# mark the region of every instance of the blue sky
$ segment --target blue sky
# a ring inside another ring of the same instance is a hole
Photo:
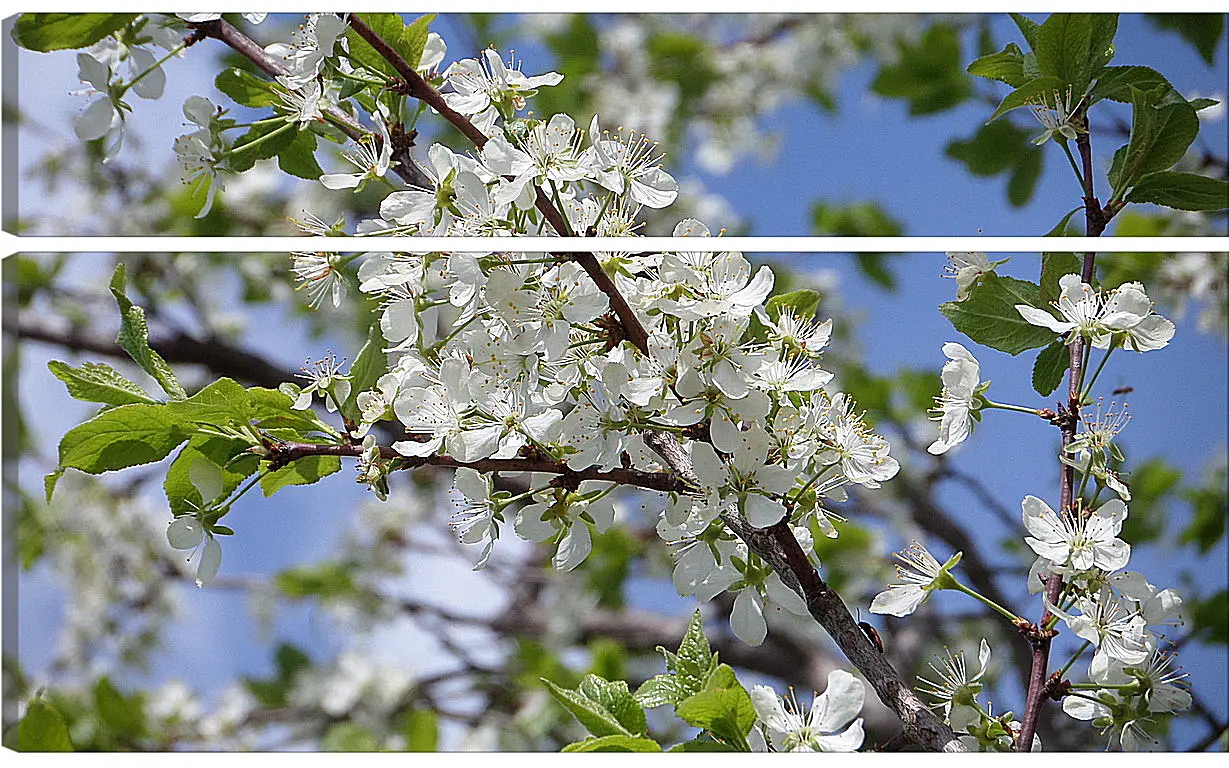
[[[787,106],[768,119],[784,136],[777,160],[767,165],[747,161],[725,177],[703,176],[712,189],[725,195],[758,235],[809,235],[810,205],[814,198],[881,199],[911,235],[1044,234],[1071,206],[1072,181],[1056,148],[1048,159],[1037,199],[1023,210],[1006,207],[1002,179],[975,179],[942,154],[947,140],[971,134],[989,114],[979,103],[921,120],[906,118],[904,104],[866,95],[873,68],[861,66],[844,79],[838,97],[843,111],[833,118],[808,105]],[[1223,337],[1198,333],[1188,315],[1168,349],[1150,354],[1115,356],[1111,375],[1132,385],[1133,420],[1125,440],[1132,461],[1159,455],[1194,472],[1213,451],[1226,449],[1227,354]],[[864,281],[846,256],[775,256],[770,261],[796,270],[835,270],[843,304],[860,315],[857,338],[872,371],[886,374],[902,366],[937,369],[942,363],[941,344],[959,338],[935,308],[954,294],[953,282],[940,278],[943,262],[940,253],[899,258],[901,292],[888,294]],[[247,499],[233,513],[240,536],[227,544],[223,574],[269,573],[334,553],[334,529],[352,524],[354,506],[362,497],[346,470],[317,489],[290,489],[271,500]],[[208,692],[238,674],[264,675],[270,671],[269,649],[238,596],[214,591],[183,590],[184,615],[172,625],[167,649],[159,653],[151,681],[179,677]],[[1058,483],[1053,459],[1024,448],[1036,436],[1020,415],[992,413],[952,459],[960,468],[983,476],[1008,508],[1030,493],[1053,501]],[[1147,64],[1163,71],[1186,93],[1225,94],[1226,47],[1223,39],[1213,68],[1206,67],[1176,35],[1159,33],[1138,17],[1125,16],[1120,26],[1117,63]],[[20,53],[21,101],[41,104],[41,121],[53,131],[22,135],[24,164],[49,140],[72,140],[71,121],[85,100],[65,93],[77,86],[73,56]],[[201,56],[173,63],[166,96],[157,103],[138,102],[131,126],[144,143],[133,155],[156,165],[170,162],[170,142],[182,131],[179,105],[214,73],[211,62]],[[46,350],[30,348],[22,377],[22,395],[35,432],[49,447],[89,409],[69,401],[45,370]],[[64,597],[43,568],[22,577],[22,657],[33,670],[45,663]],[[285,344],[296,335],[290,314],[267,309],[255,317],[248,340],[291,368],[329,348],[345,349],[342,338]],[[324,614],[296,607],[281,613],[273,638],[294,641],[324,658],[347,644]],[[973,346],[996,400],[1029,404],[1037,401],[1028,384],[1031,357],[1014,358]],[[1195,678],[1201,695],[1223,718],[1229,693],[1224,649],[1185,649],[1182,661]],[[489,585],[463,568],[446,571],[424,567],[418,589],[493,600]],[[1156,584],[1172,586],[1179,566],[1164,548],[1144,548],[1132,562]],[[942,498],[966,525],[996,539],[1009,532],[987,523],[972,500],[947,491]],[[23,211],[28,214],[63,204],[35,188],[24,190]],[[1196,565],[1221,579],[1227,568],[1224,544]],[[1035,280],[1035,255],[1020,254],[1003,271]],[[689,613],[692,601],[659,602],[662,590],[653,590],[651,607]],[[373,651],[412,665],[409,653],[381,640]],[[537,48],[522,41],[513,45],[534,71]],[[1223,121],[1204,129],[1225,155]],[[1000,45],[1016,35],[1006,19],[994,23]],[[27,467],[22,480],[37,488],[44,468]],[[1098,144],[1106,158],[1117,142]],[[90,268],[82,265],[79,279],[90,281]],[[1057,189],[1058,199],[1041,200]],[[449,19],[440,20],[446,38]]]

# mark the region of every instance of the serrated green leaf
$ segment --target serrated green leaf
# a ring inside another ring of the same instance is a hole
[[[416,68],[421,61],[423,49],[427,39],[429,23],[434,19],[434,14],[423,15],[408,26],[397,13],[361,13],[361,19],[386,43],[404,59],[409,66]],[[346,33],[351,58],[370,70],[395,78],[401,77],[394,67],[362,37],[351,28]]]
[[[1047,75],[1043,75],[1034,78],[1010,93],[1002,100],[987,122],[992,122],[1004,114],[1016,108],[1023,107],[1042,99],[1052,104],[1055,92],[1065,93],[1067,84],[1055,77]]]
[[[248,107],[260,108],[278,105],[282,103],[273,91],[272,84],[242,69],[232,67],[222,71],[216,76],[214,84],[217,89],[228,96],[238,104]]]
[[[1053,342],[1041,351],[1035,361],[1032,376],[1033,389],[1043,396],[1048,396],[1058,388],[1062,381],[1063,374],[1069,366],[1069,349],[1061,339]]]
[[[299,130],[291,141],[277,153],[279,167],[282,171],[291,175],[314,181],[323,175],[323,171],[318,164],[314,155],[317,143],[315,134],[309,130]]]
[[[1131,86],[1144,91],[1155,91],[1159,89],[1173,90],[1172,86],[1164,76],[1148,66],[1125,66],[1107,67],[1101,71],[1089,95],[1089,106],[1103,99],[1126,103],[1131,103]]]
[[[705,689],[680,703],[676,708],[676,715],[691,725],[710,731],[718,737],[734,745],[745,745],[747,735],[756,720],[756,713],[749,695],[737,680],[732,668],[722,663],[711,677]]]
[[[1017,13],[1010,13],[1009,15],[1024,37],[1030,47],[1035,49],[1038,43],[1038,39],[1040,27],[1036,22],[1021,14]]]
[[[17,18],[12,31],[13,40],[20,46],[29,50],[44,52],[59,50],[85,48],[90,46],[136,19],[139,14],[81,13],[23,13]]]
[[[230,424],[247,426],[250,422],[255,410],[251,402],[246,389],[230,378],[224,377],[211,383],[186,400],[168,402],[164,407],[178,420],[185,423],[199,423],[220,426]]]
[[[1148,174],[1139,179],[1126,199],[1133,203],[1150,203],[1187,211],[1217,211],[1229,208],[1229,182],[1196,174],[1170,171],[1161,171]]]
[[[113,408],[72,429],[62,438],[59,448],[59,463],[61,468],[73,468],[93,474],[159,461],[188,438],[188,433],[163,405],[130,404]]]
[[[979,284],[973,288],[965,301],[944,303],[939,309],[956,329],[978,343],[1014,355],[1029,349],[1048,345],[1055,337],[1054,331],[1027,323],[1015,308],[1018,303],[1039,307],[1039,285],[986,272]]]
[[[341,470],[340,458],[333,456],[309,456],[294,461],[286,466],[268,473],[261,477],[260,484],[264,496],[268,497],[287,486],[313,484],[325,477]]]
[[[582,678],[577,690],[612,714],[629,733],[642,734],[646,731],[647,723],[643,708],[635,699],[624,680],[608,681],[596,675],[590,674]]]
[[[1014,87],[1022,86],[1031,79],[1024,71],[1024,54],[1015,42],[1007,44],[1003,51],[983,56],[970,63],[966,69],[969,74],[1006,83]]]
[[[689,689],[678,675],[670,674],[659,674],[644,682],[637,690],[634,695],[636,699],[643,707],[651,708],[667,704],[675,705],[694,693],[699,691]]]
[[[110,405],[120,405],[136,403],[154,404],[158,402],[110,366],[102,363],[85,362],[80,368],[74,368],[66,363],[52,360],[48,364],[48,368],[59,379],[65,383],[70,396],[82,401]]]
[[[1128,85],[1132,97],[1133,119],[1130,138],[1121,161],[1115,156],[1109,179],[1114,192],[1114,198],[1118,199],[1146,174],[1166,170],[1183,157],[1199,131],[1199,119],[1193,107],[1184,101],[1156,104],[1158,96],[1157,92],[1146,92]]]
[[[74,751],[67,726],[61,714],[52,706],[40,698],[35,698],[27,704],[26,714],[17,725],[15,729],[15,744],[6,742],[5,746],[24,752],[70,752]]]
[[[561,688],[545,678],[541,679],[557,702],[567,710],[592,734],[597,737],[617,735],[630,737],[634,735],[621,723],[617,717],[600,704],[579,691]]]
[[[1039,296],[1038,308],[1044,308],[1058,300],[1061,292],[1060,279],[1064,276],[1070,274],[1081,274],[1082,264],[1080,257],[1073,253],[1067,253],[1048,252],[1042,254],[1042,265],[1040,277]]]
[[[1064,93],[1068,86],[1077,99],[1085,93],[1092,79],[1112,56],[1112,45],[1118,22],[1116,14],[1058,13],[1052,15],[1040,26],[1034,48],[1041,73],[1062,80]]]
[[[186,394],[170,367],[162,357],[148,345],[148,332],[143,309],[133,304],[126,295],[126,270],[122,262],[117,265],[110,284],[110,290],[120,310],[121,318],[121,327],[115,342],[127,352],[142,369],[156,380],[169,397],[176,400],[186,398]]]
[[[565,753],[586,752],[661,752],[661,746],[654,740],[644,737],[634,737],[619,735],[613,735],[597,738],[591,738],[564,746],[561,751]]]

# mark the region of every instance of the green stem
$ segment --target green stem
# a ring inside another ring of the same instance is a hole
[[[245,143],[237,147],[233,147],[225,156],[232,156],[241,153],[257,146],[272,139],[272,138],[296,127],[294,123],[288,122],[281,127],[261,136],[250,142]]]
[[[1115,348],[1112,344],[1107,350],[1102,360],[1096,369],[1091,379],[1088,384],[1086,389],[1081,388],[1081,402],[1083,402],[1089,395],[1101,372]]]
[[[226,129],[232,129],[252,127],[272,123],[285,121],[284,116],[276,116],[247,123],[239,123],[232,125],[226,126]]]
[[[119,92],[120,98],[131,88],[137,83],[153,71],[161,67],[161,65],[178,54],[186,48],[186,44],[181,44],[170,50],[163,58],[158,60],[148,68],[143,71],[122,87]]]
[[[1085,187],[1084,178],[1074,157],[1065,141],[1060,141],[1059,143],[1063,150],[1079,182],[1081,194],[1083,194]]]
[[[1067,672],[1083,653],[1092,643],[1086,640],[1062,668],[1059,673],[1060,679],[1066,676]]]
[[[952,577],[951,581],[955,586],[956,590],[975,598],[1002,615],[1015,625],[1020,621],[1019,617],[1007,609],[963,584]]]
[[[1034,416],[1038,416],[1038,410],[1012,404],[1004,404],[995,402],[990,400],[981,394],[981,398],[985,404],[985,408],[998,409],[1026,413]]]

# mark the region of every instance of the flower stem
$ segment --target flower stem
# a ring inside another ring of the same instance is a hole
[[[1099,376],[1115,347],[1111,345],[1107,350],[1105,355],[1096,369],[1086,388],[1082,389],[1081,394],[1081,401],[1088,397]]]
[[[953,578],[952,582],[957,590],[978,600],[1002,615],[1014,624],[1019,622],[1020,618],[1010,611]]]
[[[984,402],[986,408],[997,409],[1026,413],[1034,416],[1038,416],[1038,410],[1012,404],[1004,404],[995,402],[990,400],[983,395],[980,396]]]
[[[121,88],[119,95],[121,97],[138,82],[155,70],[160,68],[162,64],[174,57],[186,48],[186,44],[181,44],[170,50],[163,58],[158,60],[148,68],[144,70]]]
[[[1085,188],[1084,178],[1069,147],[1065,141],[1060,141],[1059,143],[1063,150],[1074,172],[1082,190]]]
[[[294,123],[288,122],[282,126],[249,142],[243,144],[237,147],[233,147],[225,156],[232,156],[241,153],[268,141],[274,137],[296,127]]]
[[[1071,667],[1091,644],[1091,641],[1085,641],[1074,653],[1060,671],[1059,674],[1060,679],[1066,676],[1066,674]]]

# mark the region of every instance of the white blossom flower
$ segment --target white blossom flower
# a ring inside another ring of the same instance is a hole
[[[1079,571],[1086,571],[1094,567],[1113,572],[1124,567],[1130,558],[1130,545],[1117,538],[1127,514],[1127,507],[1120,499],[1112,499],[1087,516],[1065,511],[1061,518],[1042,500],[1031,495],[1022,500],[1023,522],[1030,535],[1025,540],[1035,553],[1047,559],[1056,567],[1069,567]]]
[[[967,349],[958,343],[950,342],[943,345],[943,352],[949,359],[942,370],[941,375],[943,386],[941,394],[936,398],[936,406],[932,411],[931,419],[940,421],[940,435],[927,449],[929,453],[936,455],[943,454],[955,445],[963,441],[971,434],[973,421],[977,406],[976,396],[980,383],[980,369],[978,361]]]
[[[665,208],[673,203],[678,193],[678,183],[659,166],[664,155],[657,150],[658,143],[650,141],[645,135],[632,131],[627,141],[600,131],[598,116],[593,116],[589,132],[592,145],[586,152],[586,160],[595,170],[594,179],[602,186],[618,194],[626,194],[635,202],[653,209]]]
[[[293,261],[291,269],[297,283],[296,290],[306,290],[311,308],[318,309],[326,296],[330,298],[332,305],[336,308],[340,307],[344,284],[339,264],[339,255],[334,253],[316,252],[292,252]]]
[[[379,108],[373,115],[373,121],[376,127],[376,132],[366,134],[353,144],[353,148],[343,153],[343,157],[358,169],[358,173],[345,173],[325,174],[320,177],[321,184],[329,189],[361,189],[367,180],[382,178],[389,169],[391,161],[392,144],[386,121],[386,108],[381,104]]]
[[[1049,604],[1048,609],[1061,618],[1076,635],[1093,644],[1097,649],[1091,664],[1089,675],[1095,679],[1107,669],[1113,660],[1129,664],[1137,664],[1144,661],[1150,652],[1152,639],[1147,633],[1145,620],[1138,612],[1127,608],[1106,587],[1098,591],[1095,595],[1078,597],[1074,607],[1081,613],[1067,612]]]
[[[1033,140],[1034,144],[1041,145],[1053,137],[1058,141],[1075,140],[1079,133],[1087,132],[1076,120],[1077,114],[1083,103],[1083,97],[1073,106],[1072,101],[1072,91],[1069,87],[1064,97],[1058,90],[1053,91],[1053,107],[1049,106],[1051,100],[1045,93],[1038,97],[1036,101],[1029,104],[1032,113],[1045,128],[1044,132]]]
[[[887,590],[876,595],[870,607],[871,613],[886,614],[901,617],[910,615],[927,599],[932,591],[950,588],[954,581],[949,572],[961,559],[962,553],[958,552],[941,565],[925,547],[914,541],[909,547],[893,556],[900,562],[896,567],[898,576],[905,584],[891,585]]]
[[[308,360],[301,369],[299,376],[309,382],[307,386],[301,389],[291,408],[298,410],[305,410],[311,406],[313,394],[318,392],[325,399],[326,407],[329,412],[335,412],[348,397],[350,390],[349,376],[341,374],[340,369],[346,360],[339,360],[330,352],[325,357],[315,361]]]
[[[487,136],[493,135],[496,119],[501,115],[508,117],[525,107],[527,98],[535,94],[540,87],[557,85],[564,77],[552,71],[536,76],[525,76],[514,62],[505,65],[496,50],[488,49],[483,52],[482,60],[466,59],[455,62],[444,74],[453,91],[442,95],[449,107],[471,118],[474,125]]]
[[[957,285],[956,301],[964,301],[984,274],[991,272],[999,265],[1005,263],[1010,259],[1005,259],[998,261],[991,261],[985,253],[977,252],[947,252],[948,264],[945,269],[944,277],[955,278]]]
[[[862,744],[864,733],[860,713],[865,699],[865,685],[847,671],[837,669],[829,673],[827,687],[823,693],[814,697],[809,712],[794,699],[787,701],[778,696],[772,688],[761,685],[753,686],[750,694],[759,722],[764,723],[775,750],[790,752],[855,752]]]
[[[1152,312],[1153,304],[1148,298],[1140,282],[1128,282],[1120,286],[1111,293],[1104,306],[1103,326],[1116,338],[1122,338],[1123,347],[1139,352],[1160,349],[1166,346],[1175,334],[1175,325],[1170,321]],[[1111,338],[1094,339],[1094,345],[1103,349],[1108,347]]]
[[[459,492],[461,499],[453,502],[457,509],[450,523],[462,544],[485,543],[473,570],[479,570],[485,567],[499,532],[496,521],[497,507],[491,497],[492,483],[490,475],[480,473],[472,469],[463,467],[456,470],[453,488]]]
[[[202,23],[220,19],[223,15],[220,13],[175,13],[176,16],[190,23]],[[241,14],[244,19],[253,24],[257,25],[263,22],[267,16],[267,13],[245,12]]]
[[[89,84],[91,88],[72,92],[76,95],[95,95],[100,97],[90,103],[74,123],[74,130],[78,138],[84,141],[103,139],[104,162],[113,159],[122,147],[125,124],[124,110],[129,109],[121,98],[122,90],[111,86],[112,70],[109,65],[88,53],[77,53],[78,77],[81,81]]]

